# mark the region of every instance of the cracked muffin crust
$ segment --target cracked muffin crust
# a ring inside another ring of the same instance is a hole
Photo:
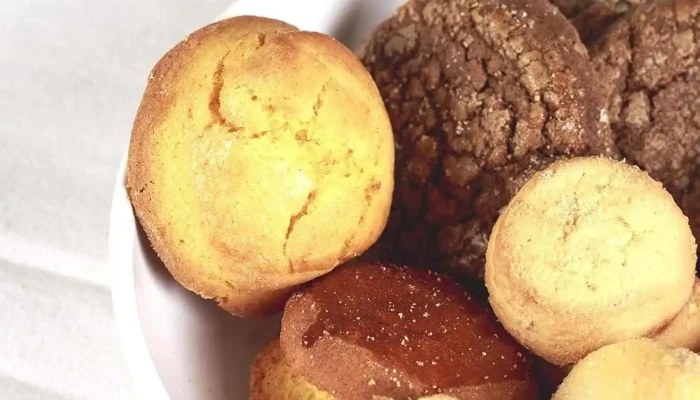
[[[340,43],[324,35],[299,31],[286,23],[262,18],[240,17],[205,26],[177,45],[154,67],[134,124],[128,159],[127,188],[136,213],[152,245],[170,272],[182,285],[206,298],[213,298],[226,310],[245,317],[267,314],[280,309],[293,286],[319,276],[370,247],[382,231],[388,217],[393,187],[394,150],[390,122],[375,84],[358,59]]]
[[[521,343],[550,363],[561,366],[574,363],[589,353],[607,344],[655,333],[673,319],[688,302],[695,280],[696,244],[685,217],[668,192],[639,168],[609,159],[584,157],[558,162],[533,177],[514,198],[498,219],[490,239],[486,261],[486,280],[490,304],[507,331]]]
[[[393,125],[397,152],[395,196],[390,223],[373,256],[401,262],[447,270],[481,278],[488,237],[500,210],[532,174],[558,158],[589,154],[616,155],[603,100],[594,89],[592,67],[574,29],[554,6],[545,1],[411,0],[381,25],[361,52],[363,61],[379,86]]]
[[[506,333],[486,305],[451,279],[431,271],[381,263],[354,263],[339,268],[301,289],[287,302],[282,320],[281,347],[294,372],[300,374],[317,387],[330,393],[340,400],[368,399],[377,396],[399,399],[416,399],[425,395],[445,394],[460,400],[534,400],[539,398],[529,354]]]
[[[700,2],[693,0],[659,0],[643,5],[614,25],[599,44],[591,48],[591,57],[601,78],[602,90],[609,102],[610,120],[622,153],[630,162],[637,164],[655,179],[661,181],[689,216],[694,233],[700,236],[700,199],[694,186],[700,175],[697,165],[700,160]]]

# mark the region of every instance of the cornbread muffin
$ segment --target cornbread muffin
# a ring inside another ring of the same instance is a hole
[[[660,331],[652,336],[652,338],[662,343],[672,347],[682,347],[696,352],[700,352],[700,279],[696,278],[692,293],[690,299],[679,314],[665,327]]]
[[[250,387],[251,400],[336,400],[330,394],[322,391],[312,385],[302,377],[293,373],[289,364],[285,359],[280,347],[278,338],[259,353],[252,368]]]
[[[612,399],[639,400],[696,400],[700,394],[700,356],[682,348],[675,349],[661,345],[649,339],[635,339],[606,346],[590,354],[576,365],[555,394],[552,400],[589,400]]]
[[[304,32],[279,21],[253,17],[237,17],[206,26],[179,43],[158,62],[151,75],[133,127],[128,164],[128,192],[138,218],[158,255],[178,282],[204,297],[215,299],[224,309],[241,316],[264,315],[279,309],[294,286],[328,272],[341,263],[363,252],[378,239],[388,217],[393,187],[394,148],[390,123],[376,86],[357,58],[337,41],[321,34]]]
[[[692,183],[700,178],[700,172],[697,167],[700,156],[700,2],[693,0],[658,0],[642,5],[611,27],[600,43],[591,49],[591,56],[600,77],[602,90],[608,99],[611,123],[618,137],[617,143],[628,161],[639,166],[664,185],[691,219],[691,227],[696,235],[700,235],[699,200]]]
[[[342,400],[369,399],[376,396],[398,399],[414,399],[435,394],[446,394],[458,400],[537,399],[538,392],[528,353],[506,333],[486,307],[449,278],[424,270],[376,263],[354,263],[339,268],[302,289],[289,300],[285,308],[280,339],[283,351],[294,372],[306,377],[312,384]]]
[[[493,230],[486,258],[486,281],[490,302],[501,323],[518,341],[550,363],[561,366],[575,362],[604,345],[653,333],[671,321],[687,303],[695,281],[696,244],[688,225],[688,220],[661,185],[636,167],[605,158],[587,157],[558,162],[533,177],[514,198],[501,215]]]
[[[362,51],[362,59],[379,86],[393,125],[397,151],[396,190],[390,223],[376,250],[377,258],[455,272],[482,280],[488,237],[500,211],[531,175],[557,159],[578,155],[616,155],[603,101],[594,87],[594,74],[586,52],[571,24],[548,1],[492,0],[410,0],[390,19],[382,24]]]

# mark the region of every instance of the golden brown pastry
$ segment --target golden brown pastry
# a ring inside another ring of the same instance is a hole
[[[606,346],[590,354],[575,366],[554,395],[553,400],[591,400],[614,399],[637,400],[697,400],[700,396],[700,356],[685,349],[667,347],[648,339],[635,339]]]
[[[660,331],[651,337],[664,344],[674,347],[682,347],[696,352],[700,352],[700,279],[696,278],[691,297],[680,313],[665,327]]]
[[[689,300],[695,277],[696,245],[685,216],[662,186],[636,167],[604,158],[577,158],[554,164],[528,181],[503,212],[493,230],[487,251],[486,280],[491,305],[505,327],[518,341],[549,362],[560,366],[576,362],[589,353],[607,344],[652,333],[667,324]]]
[[[479,400],[536,399],[538,392],[529,356],[503,329],[486,307],[449,278],[428,271],[392,265],[371,263],[354,263],[340,268],[320,278],[293,296],[287,303],[282,321],[281,342],[282,349],[294,372],[303,376],[311,383],[341,400],[371,399],[375,396],[397,399],[412,399],[437,394],[446,394],[458,400]]]
[[[276,339],[262,350],[257,357],[252,368],[250,383],[250,390],[251,400],[337,400],[330,393],[322,391],[310,383],[303,377],[292,372],[291,366],[284,357],[278,339]],[[417,400],[459,400],[450,396],[440,394],[421,397]],[[389,397],[381,396],[372,396],[370,400],[396,400]]]
[[[379,237],[388,217],[393,187],[394,147],[389,119],[375,84],[358,59],[339,42],[322,34],[303,32],[283,22],[255,17],[237,17],[203,27],[169,51],[153,70],[133,127],[128,164],[128,190],[135,212],[153,246],[168,269],[182,285],[204,297],[215,299],[222,307],[237,315],[252,316],[273,312],[280,307],[294,286],[323,274],[367,249]]]
[[[336,400],[333,396],[318,389],[301,376],[293,373],[289,364],[285,359],[280,347],[279,340],[276,339],[260,352],[253,365],[250,382],[250,390],[251,400]]]

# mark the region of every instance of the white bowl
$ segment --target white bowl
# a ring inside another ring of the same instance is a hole
[[[235,400],[248,398],[249,368],[256,353],[279,332],[279,316],[259,321],[249,321],[236,318],[219,309],[214,303],[204,300],[184,289],[172,278],[153,251],[136,221],[126,192],[125,157],[119,170],[111,212],[109,239],[109,260],[113,275],[112,297],[114,309],[122,341],[126,364],[132,378],[136,398],[152,400]],[[283,20],[305,30],[321,32],[335,36],[351,48],[356,48],[379,22],[389,16],[403,0],[239,0],[221,15],[219,19],[237,15],[256,15]]]

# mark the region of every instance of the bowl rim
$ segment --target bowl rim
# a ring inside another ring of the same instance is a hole
[[[138,399],[169,400],[169,396],[154,363],[147,345],[138,308],[135,285],[135,275],[133,259],[136,234],[136,223],[133,209],[129,200],[126,185],[126,168],[128,156],[128,150],[122,158],[118,172],[112,200],[109,228],[108,257],[112,279],[111,292],[113,309],[119,333],[123,357],[132,388]]]

